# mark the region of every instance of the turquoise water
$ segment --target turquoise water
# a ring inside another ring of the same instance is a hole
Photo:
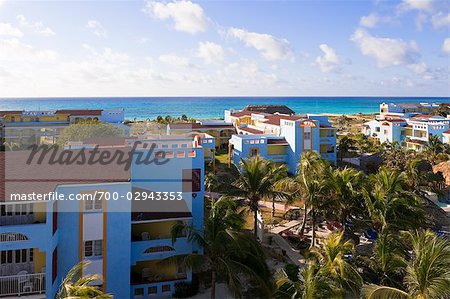
[[[285,104],[297,113],[330,113],[334,114],[365,113],[377,113],[381,102],[393,102],[397,103],[412,102],[450,102],[450,97],[443,97],[439,98],[433,97],[392,97],[388,98],[376,97],[144,97],[138,98],[124,97],[122,98],[18,98],[13,99],[7,98],[0,99],[0,110],[34,110],[79,109],[101,109],[124,108],[126,119],[137,120],[153,119],[160,115],[180,116],[184,114],[190,117],[200,119],[223,117],[223,110],[231,108],[240,109],[249,104]]]

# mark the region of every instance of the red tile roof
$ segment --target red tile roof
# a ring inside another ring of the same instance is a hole
[[[103,110],[91,110],[87,109],[83,110],[73,109],[74,110],[66,109],[61,109],[63,110],[58,110],[54,113],[59,114],[69,114],[72,116],[80,116],[91,115],[89,116],[96,115],[101,115]]]
[[[42,163],[38,164],[39,152],[29,164],[26,163],[29,157],[30,151],[15,151],[13,152],[0,152],[0,202],[10,198],[10,193],[30,194],[34,192],[37,194],[44,194],[55,190],[58,185],[73,184],[88,184],[112,182],[127,182],[130,178],[130,170],[125,170],[124,166],[117,163],[108,163],[104,165],[97,163],[93,165],[89,165],[86,163],[79,165],[75,163],[70,165],[57,163],[49,164],[50,153],[46,155]],[[109,151],[111,158],[116,153],[116,149],[101,149],[100,152]],[[80,150],[72,150],[73,154],[72,159],[78,154]],[[124,158],[128,155],[129,148],[120,150],[125,151]],[[86,150],[86,159],[89,159],[89,154]],[[96,154],[97,159],[99,154]]]
[[[201,129],[206,129],[223,128],[227,128],[232,129],[235,127],[231,124],[210,124],[204,125],[200,123],[173,123],[168,125],[171,127],[169,128],[174,129],[184,129],[188,130]]]
[[[300,119],[304,119],[304,117],[300,116],[296,116],[282,115],[276,114],[274,115],[269,115],[265,118],[268,120],[264,123],[268,124],[275,125],[279,126],[280,124],[281,119],[295,121]]]
[[[421,114],[417,115],[416,115],[411,118],[416,119],[426,119],[434,117],[438,116],[437,115]]]
[[[24,112],[22,111],[0,111],[0,116],[3,116],[11,114],[20,114]]]
[[[395,117],[393,118],[398,117],[396,118],[400,117],[400,115],[390,114],[384,114],[385,118],[386,116],[389,117]]]
[[[249,116],[254,113],[256,112],[248,111],[240,111],[238,112],[232,113],[231,116],[235,117],[240,118],[244,116]]]
[[[422,145],[428,143],[425,141],[415,139],[411,139],[408,141],[407,142],[413,143],[420,144]]]

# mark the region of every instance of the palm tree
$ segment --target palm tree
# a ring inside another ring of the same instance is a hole
[[[325,183],[323,180],[325,169],[327,165],[326,163],[317,152],[310,151],[302,153],[297,169],[297,174],[294,178],[288,177],[280,181],[277,187],[288,191],[291,198],[297,198],[304,201],[303,209],[304,211],[302,223],[298,231],[299,234],[303,234],[305,229],[308,214],[308,210],[312,202],[317,203],[317,198],[323,195],[320,193],[316,193],[317,189],[324,191]]]
[[[19,143],[13,142],[5,142],[4,144],[6,152],[7,151],[17,151],[21,149],[21,145]]]
[[[430,163],[435,164],[435,159],[437,155],[443,152],[444,152],[444,146],[440,139],[439,135],[434,135],[429,137],[428,142],[425,147],[426,151],[427,157]]]
[[[417,231],[413,233],[407,233],[411,244],[412,253],[406,269],[406,274],[404,279],[405,291],[392,287],[373,285],[366,286],[363,288],[366,298],[374,299],[377,298],[403,298],[426,299],[438,299],[450,297],[450,243],[448,240],[439,238],[432,232],[428,230],[426,231]]]
[[[274,191],[279,191],[276,193],[272,194],[272,217],[275,217],[275,202],[277,198],[277,195],[279,195],[279,192],[283,194],[282,198],[285,199],[290,199],[290,198],[286,192],[281,188],[280,190],[280,187],[279,182],[280,182],[288,176],[288,168],[285,164],[280,165],[273,162],[269,163],[271,175],[270,173],[270,175],[272,179],[272,185],[274,189]],[[278,196],[278,198],[280,198],[280,196]]]
[[[277,191],[273,188],[274,172],[274,167],[266,160],[257,156],[249,159],[245,159],[241,161],[241,175],[236,181],[232,183],[229,195],[244,198],[247,200],[250,211],[254,213],[254,226],[253,230],[256,237],[257,234],[257,223],[259,207],[259,202],[264,199],[271,199],[275,197],[285,198],[288,195],[284,192]]]
[[[102,299],[108,299],[114,297],[110,294],[104,293],[101,289],[97,287],[92,285],[92,283],[101,279],[100,275],[88,275],[82,276],[83,271],[90,262],[88,261],[82,261],[76,265],[71,269],[63,280],[59,288],[58,293],[56,297],[59,299],[67,298],[68,299],[85,299],[89,298]]]
[[[336,214],[345,231],[346,224],[352,213],[354,214],[355,210],[363,207],[360,189],[364,178],[362,173],[352,168],[346,168],[342,169],[336,169],[330,172],[330,181],[329,179],[330,190],[333,200],[334,213]]]
[[[317,212],[322,210],[324,206],[325,202],[325,197],[327,192],[328,180],[326,176],[321,175],[313,179],[310,179],[307,186],[306,192],[305,192],[308,196],[308,202],[310,207],[311,213],[312,235],[312,241],[310,246],[312,249],[315,245],[316,236],[316,232]]]
[[[378,237],[375,243],[371,257],[363,259],[366,276],[370,281],[371,283],[375,283],[386,286],[401,288],[402,286],[402,281],[404,276],[407,263],[405,259],[407,252],[402,240],[393,234],[387,233],[381,233]]]
[[[320,249],[313,249],[311,252],[321,266],[324,274],[330,277],[338,284],[341,289],[351,289],[355,294],[359,291],[362,284],[362,279],[356,268],[351,265],[345,256],[348,255],[353,255],[354,250],[354,246],[352,242],[348,240],[344,242],[343,231],[330,234]]]
[[[212,202],[214,200],[213,198],[212,191],[217,189],[219,187],[220,183],[218,179],[217,175],[212,172],[208,172],[205,176],[204,182],[205,188],[209,193]]]
[[[221,275],[225,277],[229,287],[238,295],[242,289],[242,278],[244,277],[248,279],[253,283],[268,291],[270,288],[270,273],[265,262],[265,256],[259,244],[252,234],[245,233],[240,231],[245,223],[242,213],[237,212],[238,207],[237,202],[222,198],[213,203],[208,217],[205,222],[203,231],[197,230],[191,226],[180,222],[176,224],[172,227],[172,238],[174,243],[181,232],[184,230],[189,241],[194,243],[204,250],[204,254],[198,253],[193,253],[186,255],[181,255],[169,258],[166,260],[182,263],[189,268],[199,268],[208,267],[211,271],[211,280],[212,284],[210,298],[215,299],[215,289],[218,276]]]
[[[392,171],[382,167],[377,174],[370,176],[366,188],[362,191],[367,209],[372,222],[374,229],[381,232],[389,228],[394,228],[398,230],[404,230],[418,228],[424,219],[424,212],[418,197],[414,193],[407,190],[406,183],[406,175],[397,171]]]
[[[299,272],[298,280],[294,281],[289,279],[284,271],[278,272],[276,283],[277,289],[274,297],[278,299],[292,299],[296,298],[301,299],[332,298],[343,298],[341,289],[325,274],[315,262],[309,261],[305,268],[301,268]]]

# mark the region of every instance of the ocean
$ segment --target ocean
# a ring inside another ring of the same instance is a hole
[[[68,109],[104,109],[125,108],[125,118],[129,120],[138,120],[155,119],[158,115],[179,117],[184,114],[191,118],[202,119],[223,118],[223,110],[231,108],[240,109],[249,104],[285,104],[297,113],[319,113],[342,114],[365,113],[377,113],[379,109],[379,104],[383,102],[403,103],[424,102],[450,102],[450,97],[126,97],[96,98],[0,98],[0,110],[45,110]]]

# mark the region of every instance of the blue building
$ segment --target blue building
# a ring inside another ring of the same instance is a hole
[[[40,294],[44,298],[54,298],[60,283],[72,266],[83,260],[91,261],[84,274],[98,274],[102,277],[96,284],[117,298],[139,298],[156,297],[173,293],[177,282],[189,282],[192,278],[192,271],[180,264],[163,262],[166,257],[202,251],[196,245],[189,242],[182,233],[172,245],[171,227],[178,221],[188,223],[200,230],[203,226],[203,212],[205,148],[214,148],[214,138],[206,134],[191,135],[161,136],[157,135],[134,138],[99,139],[67,146],[70,152],[77,153],[97,148],[101,153],[109,152],[110,157],[118,151],[131,154],[131,163],[128,169],[125,164],[113,163],[93,165],[51,165],[47,163],[24,165],[29,153],[23,152],[4,152],[2,156],[2,173],[0,238],[1,250],[0,283],[0,296],[22,296]],[[13,194],[52,194],[52,198],[31,202],[21,202],[13,199]],[[141,163],[143,157],[147,157],[153,163]]]
[[[430,137],[437,136],[441,142],[449,144],[448,134],[450,127],[450,118],[437,115],[437,111],[440,105],[449,105],[447,104],[428,103],[412,104],[388,104],[382,103],[380,106],[380,114],[376,116],[376,119],[363,124],[361,130],[364,135],[377,139],[380,144],[396,142],[400,145],[406,148],[418,151],[422,151],[427,144]]]
[[[274,113],[256,112],[248,109],[252,106],[248,106],[246,109],[239,111],[229,110],[225,111],[225,121],[232,122],[235,126],[238,134],[231,136],[229,149],[230,159],[237,165],[242,159],[258,155],[264,158],[278,163],[282,163],[288,165],[290,173],[295,173],[297,165],[303,152],[308,151],[316,151],[326,160],[333,164],[336,164],[336,130],[328,120],[327,116],[309,114],[301,115]]]

